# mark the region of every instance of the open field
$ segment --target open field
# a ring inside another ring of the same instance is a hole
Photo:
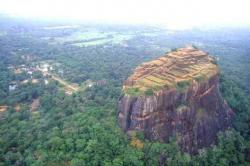
[[[59,37],[55,37],[51,43],[54,44],[58,44],[56,43],[63,44],[70,44],[76,46],[82,47],[83,46],[88,46],[106,44],[118,44],[133,37],[133,35],[127,34],[123,34],[115,32],[110,32],[112,31],[106,32],[94,30],[87,30],[89,31],[81,32],[75,32],[70,35]],[[44,37],[43,39],[50,39],[45,37]]]

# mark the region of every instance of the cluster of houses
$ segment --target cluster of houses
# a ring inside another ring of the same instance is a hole
[[[63,69],[61,69],[59,68],[57,72],[59,76],[59,77],[56,76],[51,74],[51,72],[55,71],[55,70],[51,64],[45,62],[41,62],[40,64],[34,65],[29,66],[24,64],[19,66],[10,66],[9,69],[10,69],[16,74],[20,74],[24,72],[28,74],[28,76],[25,80],[19,81],[13,81],[9,83],[9,92],[13,91],[18,88],[19,85],[28,83],[29,82],[33,83],[34,84],[38,83],[42,80],[34,77],[34,73],[38,71],[42,73],[43,77],[42,76],[45,85],[49,83],[49,79],[54,79],[66,85],[64,89],[66,93],[71,95],[75,90],[75,89],[79,89],[79,85],[69,84],[65,81],[59,78],[63,76]],[[93,86],[104,86],[107,82],[107,81],[103,79],[95,82],[88,80],[84,82],[84,86],[90,88]]]
[[[44,83],[47,84],[49,83],[48,76],[49,75],[48,72],[53,70],[53,67],[50,65],[46,63],[41,63],[41,64],[34,66],[27,66],[23,64],[24,65],[16,66],[9,66],[8,68],[14,72],[16,74],[21,74],[22,72],[26,72],[29,76],[28,78],[20,82],[16,81],[11,81],[9,84],[9,90],[10,92],[15,90],[20,84],[25,84],[29,82],[30,79],[32,83],[35,84],[39,82],[39,80],[34,78],[33,76],[34,72],[38,71],[42,72],[42,73],[44,77]]]

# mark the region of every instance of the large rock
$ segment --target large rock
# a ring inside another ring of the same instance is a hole
[[[221,96],[218,88],[219,84],[219,70],[214,59],[204,52],[192,47],[178,49],[179,50],[169,53],[165,56],[151,62],[143,64],[136,69],[133,75],[126,80],[123,89],[124,94],[119,101],[119,123],[125,132],[134,130],[144,132],[146,138],[152,140],[157,140],[167,142],[171,136],[176,136],[179,143],[184,152],[197,153],[200,148],[206,147],[215,142],[218,132],[230,127],[232,118],[234,113],[228,106]]]

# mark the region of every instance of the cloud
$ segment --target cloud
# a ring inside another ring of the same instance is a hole
[[[78,19],[83,20],[106,21],[120,23],[147,23],[162,24],[174,27],[189,27],[199,25],[219,25],[226,24],[231,25],[246,24],[250,24],[250,0],[191,0],[187,1],[179,0],[7,0],[0,0],[0,12],[29,17],[64,18]]]

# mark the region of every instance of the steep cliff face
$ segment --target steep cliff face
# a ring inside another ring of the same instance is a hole
[[[175,135],[182,149],[187,152],[193,153],[197,153],[198,149],[208,146],[215,141],[216,135],[219,131],[224,130],[230,126],[233,115],[233,113],[221,96],[218,89],[219,81],[219,71],[214,59],[204,52],[192,47],[177,49],[179,50],[169,53],[165,56],[151,62],[143,64],[136,69],[133,75],[128,78],[123,87],[124,94],[119,101],[119,123],[126,133],[132,130],[144,132],[146,138],[153,140],[158,140],[167,142],[171,136]]]

